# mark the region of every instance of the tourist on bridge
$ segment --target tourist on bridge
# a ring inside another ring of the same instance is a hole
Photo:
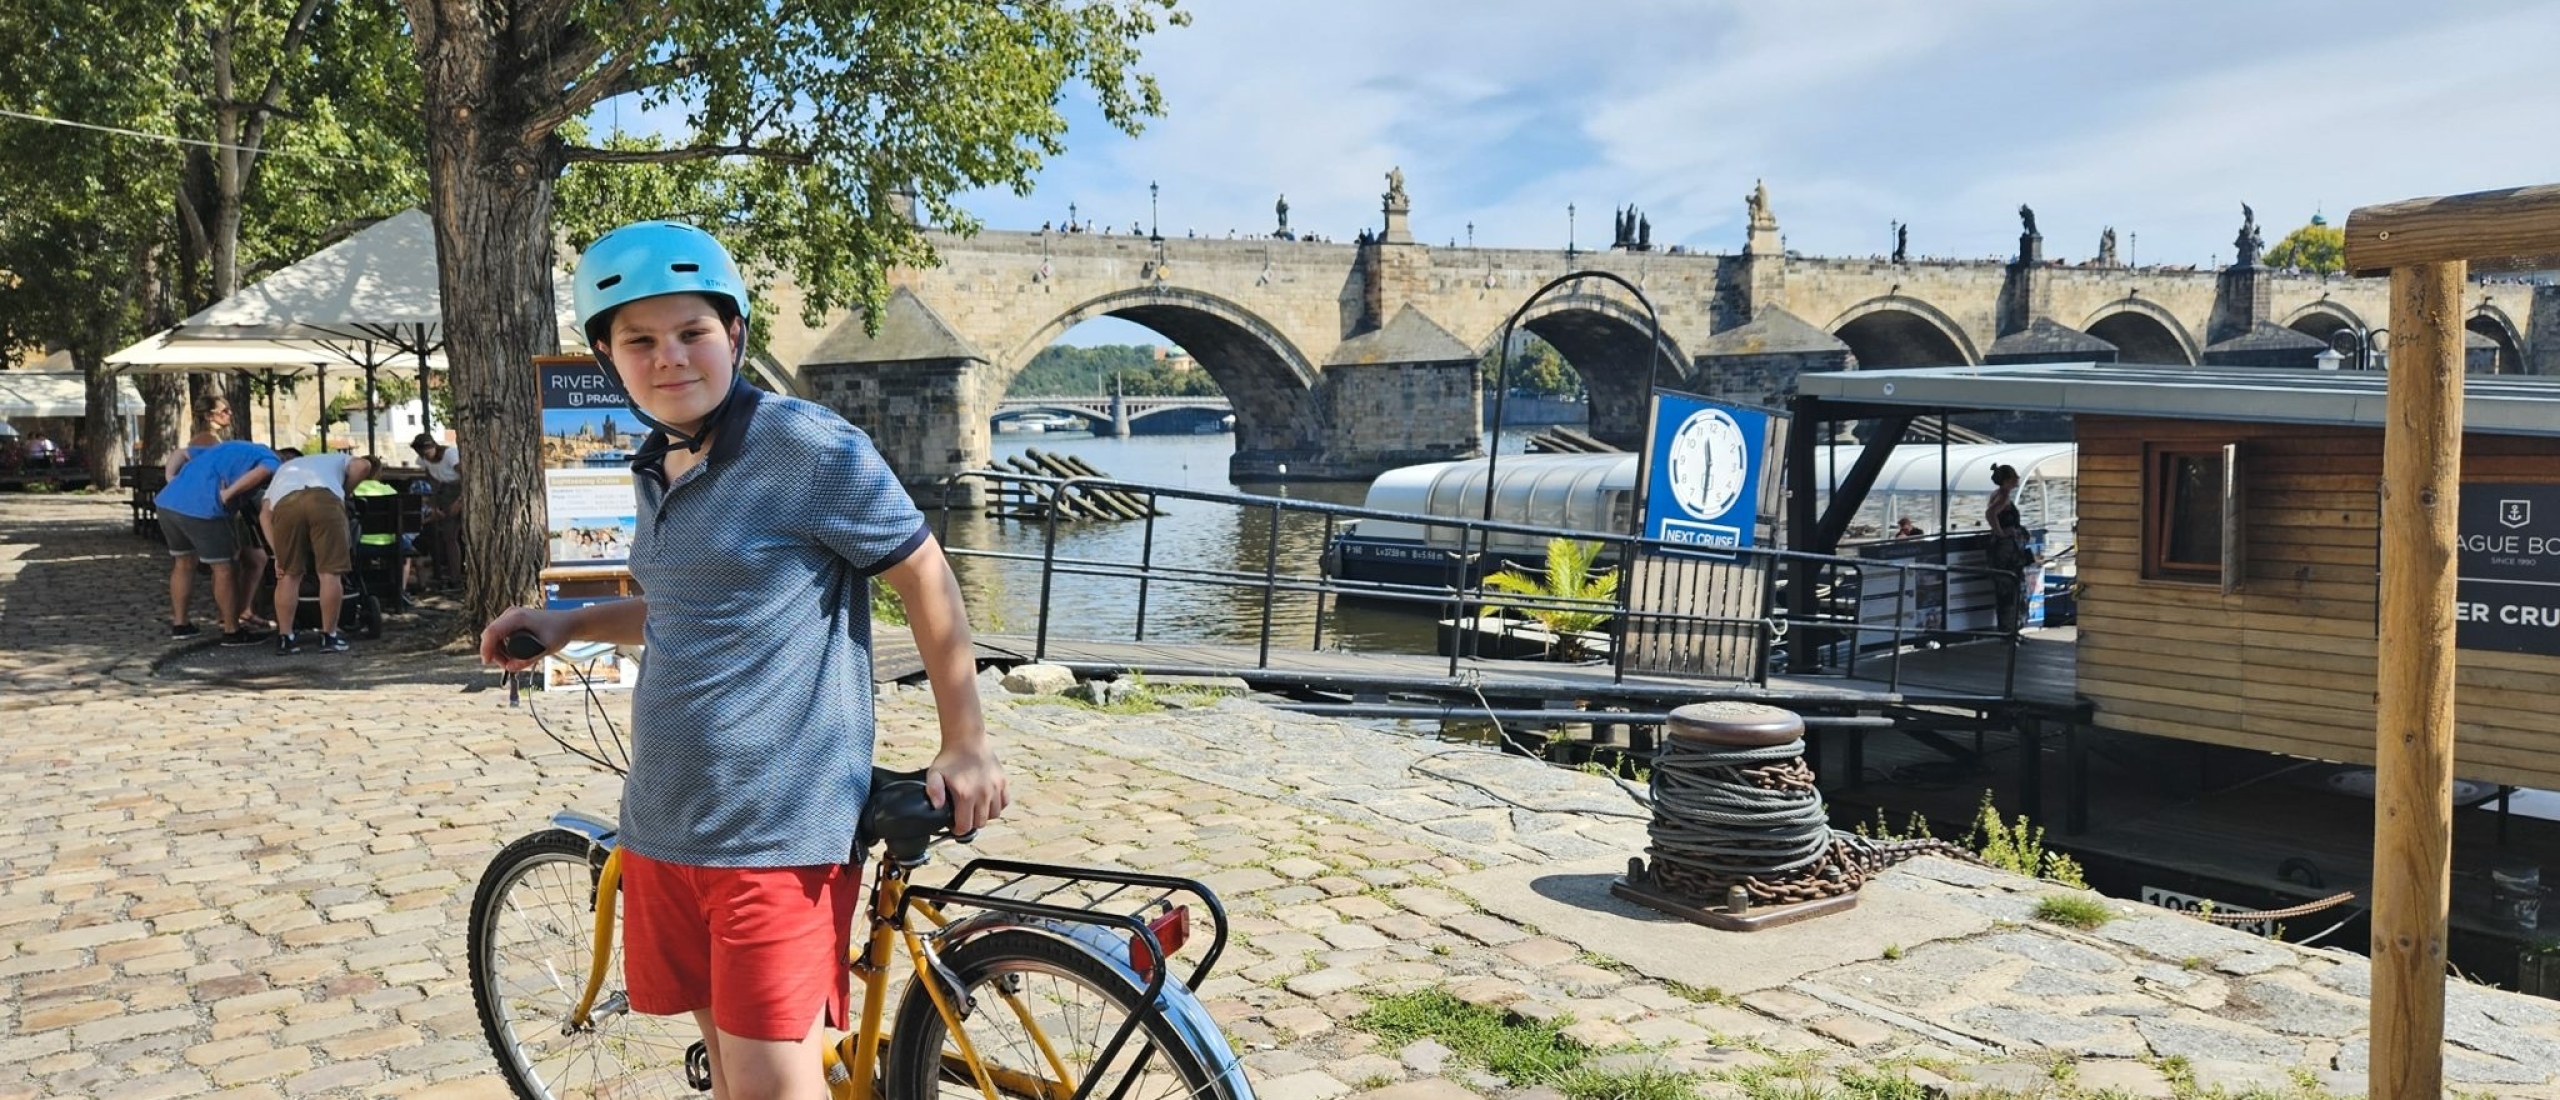
[[[931,682],[942,736],[924,782],[929,800],[952,811],[954,833],[971,832],[1006,808],[1006,787],[978,703],[974,649],[957,580],[924,519],[866,434],[820,405],[750,387],[741,376],[751,299],[731,255],[708,233],[685,223],[641,222],[606,233],[581,257],[572,284],[583,332],[652,433],[633,457],[639,506],[629,560],[644,596],[564,610],[508,609],[483,630],[482,659],[515,670],[531,664],[504,651],[515,632],[530,631],[546,651],[580,639],[650,647],[631,705],[631,760],[621,806],[626,989],[635,1012],[692,1015],[708,1049],[714,1096],[765,1096],[816,1090],[826,1027],[850,1026],[847,958],[860,868],[846,864],[870,784],[874,726],[869,593],[875,577],[897,590]]]

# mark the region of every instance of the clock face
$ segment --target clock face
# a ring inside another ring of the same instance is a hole
[[[1734,506],[1743,491],[1748,472],[1745,437],[1740,425],[1727,413],[1713,408],[1695,412],[1679,426],[1671,443],[1667,460],[1668,477],[1676,500],[1690,515],[1704,519],[1722,516]]]

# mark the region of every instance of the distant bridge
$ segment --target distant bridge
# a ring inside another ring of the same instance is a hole
[[[1232,413],[1232,405],[1225,397],[1122,396],[1119,400],[1130,430],[1152,421],[1175,431],[1213,430]],[[1059,396],[1010,397],[999,400],[990,418],[990,424],[1036,414],[1075,416],[1088,421],[1095,432],[1110,432],[1114,426],[1113,396],[1107,395]]]

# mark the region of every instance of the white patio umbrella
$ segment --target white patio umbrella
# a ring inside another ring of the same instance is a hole
[[[334,352],[314,344],[290,340],[242,339],[219,341],[180,341],[171,330],[152,335],[106,357],[110,371],[118,374],[227,372],[293,376],[316,374],[324,386],[327,365],[340,359]],[[278,439],[275,396],[271,388],[267,402],[270,440]]]
[[[445,343],[433,227],[425,212],[413,208],[376,223],[260,281],[190,317],[164,335],[174,344],[207,344],[245,340],[296,343],[316,348],[365,371],[367,407],[373,405],[375,371],[406,356],[418,362],[422,403],[428,391],[428,372]],[[568,338],[563,347],[578,347],[565,279],[555,279],[554,313]],[[368,451],[376,450],[369,423]]]

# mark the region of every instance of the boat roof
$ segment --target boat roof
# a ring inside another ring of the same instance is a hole
[[[2077,446],[2069,442],[1955,444],[1942,447],[1938,443],[1906,442],[1899,445],[1887,459],[1872,491],[1903,493],[1972,492],[1988,493],[1994,488],[1989,474],[1996,465],[2015,466],[2023,480],[2076,478]],[[1825,491],[1845,476],[1864,451],[1864,446],[1815,444],[1814,479]],[[1943,482],[1940,475],[1942,449],[1947,472]]]
[[[1923,408],[2032,411],[2187,420],[2267,422],[2381,429],[2386,423],[2388,374],[2376,371],[2316,371],[2295,369],[2095,363],[2048,363],[1813,373],[1799,377],[1798,393],[1824,400]],[[2560,379],[2472,375],[2465,379],[2464,426],[2468,433],[2560,437]]]
[[[1637,455],[1630,453],[1598,453],[1594,454],[1512,454],[1498,456],[1498,460],[1483,458],[1422,464],[1391,469],[1372,482],[1370,493],[1374,500],[1382,489],[1393,495],[1425,493],[1436,484],[1452,480],[1473,481],[1480,487],[1488,463],[1493,463],[1495,477],[1504,484],[1552,479],[1572,480],[1598,474],[1605,489],[1632,489]]]

